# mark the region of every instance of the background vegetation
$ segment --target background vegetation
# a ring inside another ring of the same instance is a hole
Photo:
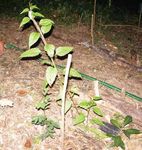
[[[84,1],[76,0],[32,0],[33,3],[40,7],[42,12],[53,19],[57,22],[68,24],[73,23],[75,23],[79,21],[85,23],[90,24],[90,19],[93,12],[93,6],[94,0],[82,0]],[[127,23],[136,24],[138,21],[138,16],[140,4],[141,0],[136,0],[138,1],[132,0],[112,0],[112,4],[110,8],[108,4],[110,0],[97,0],[97,22],[100,22],[100,20],[104,23],[120,22]],[[28,5],[29,0],[25,0],[21,1],[17,0],[10,0],[12,1],[6,0],[4,1],[0,0],[0,13],[2,17],[11,16],[9,17],[15,16],[19,17],[19,13],[21,12],[22,8]]]

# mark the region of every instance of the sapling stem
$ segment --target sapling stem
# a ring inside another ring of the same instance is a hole
[[[47,43],[44,37],[44,36],[41,31],[39,26],[36,21],[33,17],[32,14],[32,10],[31,12],[30,10],[28,15],[31,20],[32,20],[38,32],[40,33],[43,44],[46,45]]]
[[[35,19],[34,19],[32,15],[32,11],[30,10],[28,15],[29,17],[32,21],[36,29],[40,34],[40,36],[44,45],[48,44],[47,43],[41,30],[38,24]],[[50,59],[54,67],[57,68],[54,62],[53,58],[50,57]]]
[[[64,150],[64,144],[65,130],[65,101],[67,88],[68,82],[69,71],[70,69],[72,59],[72,55],[70,53],[68,56],[66,68],[65,76],[64,80],[64,84],[62,96],[62,105],[61,112],[62,120],[61,124],[62,138],[62,149]]]
[[[75,109],[78,114],[80,114],[78,110],[74,101],[73,98],[75,94],[73,92],[72,95],[69,91],[69,95]]]

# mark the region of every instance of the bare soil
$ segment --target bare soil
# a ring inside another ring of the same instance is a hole
[[[0,150],[24,150],[28,149],[37,150],[54,150],[61,149],[61,134],[58,129],[55,135],[55,139],[51,139],[49,138],[41,142],[36,142],[35,137],[44,129],[41,127],[32,125],[31,120],[32,116],[43,113],[36,110],[35,107],[36,102],[42,98],[42,82],[44,78],[44,74],[47,66],[43,66],[36,60],[19,60],[19,57],[22,52],[14,49],[5,49],[3,54],[0,58],[0,101],[7,101],[11,102],[0,108]],[[90,31],[88,27],[81,25],[77,26],[72,26],[67,28],[63,26],[56,27],[51,35],[47,40],[48,43],[52,43],[58,46],[68,45],[74,47],[73,60],[73,67],[86,74],[103,81],[107,82],[141,97],[142,97],[142,73],[137,68],[127,64],[131,64],[131,60],[129,58],[126,64],[121,58],[118,62],[117,57],[112,59],[108,54],[101,50],[102,47],[110,51],[115,51],[115,45],[104,39],[97,44],[93,48],[90,46]],[[124,115],[132,115],[134,123],[133,127],[142,130],[142,103],[127,97],[123,93],[118,93],[106,88],[107,87],[100,86],[100,93],[103,98],[102,102],[98,104],[104,111],[107,119],[117,112],[118,112]],[[102,140],[97,139],[95,135],[88,134],[73,126],[71,122],[71,113],[66,118],[66,129],[65,150],[106,150],[110,141]],[[21,48],[27,48],[28,38],[30,32],[35,30],[31,27],[23,32],[19,31],[19,22],[12,19],[7,19],[3,20],[0,20],[0,40],[4,41],[4,43],[12,43]],[[83,79],[82,81],[71,81],[77,84],[80,90],[80,95],[79,99],[84,99],[94,95],[94,83]],[[125,138],[126,148],[128,150],[142,150],[142,135],[134,135],[129,139]],[[55,102],[55,97],[57,96],[58,92],[57,86],[55,86],[53,96],[53,102],[51,105],[51,109],[46,112],[49,117],[54,118],[60,121],[61,120],[60,111],[60,107]],[[66,64],[65,60],[56,62],[59,64]],[[41,43],[39,47],[43,47]]]

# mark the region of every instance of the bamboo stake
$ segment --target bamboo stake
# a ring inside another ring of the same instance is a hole
[[[94,45],[94,34],[96,21],[96,0],[94,0],[94,11],[92,15],[91,22],[91,35],[92,45]]]
[[[142,11],[142,2],[140,5],[140,11],[139,18],[138,27],[140,28],[141,23]]]
[[[97,80],[93,82],[95,83],[94,84],[95,96],[100,97],[99,91],[98,80]]]
[[[94,15],[92,13],[91,24],[91,36],[92,46],[94,46]]]
[[[65,131],[65,101],[67,88],[68,82],[69,71],[70,69],[72,59],[72,55],[70,53],[68,56],[66,68],[65,76],[64,80],[64,84],[62,96],[62,102],[61,115],[62,119],[61,126],[61,130],[62,134],[61,132],[62,136],[61,134],[62,138],[62,150],[64,150],[64,145]]]

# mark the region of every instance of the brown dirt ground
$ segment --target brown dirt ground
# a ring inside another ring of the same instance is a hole
[[[0,107],[0,150],[24,150],[28,149],[37,150],[52,150],[61,149],[61,144],[60,131],[56,132],[55,139],[46,139],[45,141],[37,143],[34,139],[42,130],[42,127],[31,125],[31,117],[42,112],[36,110],[34,106],[37,101],[42,98],[41,91],[42,81],[44,78],[45,66],[41,66],[39,62],[35,60],[23,61],[19,61],[18,58],[21,53],[22,52],[10,49],[5,49],[4,54],[0,58],[0,100],[9,100],[14,103],[14,107]],[[55,44],[56,46],[69,45],[74,47],[73,60],[73,66],[80,71],[96,78],[100,80],[105,81],[118,87],[122,88],[139,96],[142,97],[142,72],[139,72],[134,68],[117,63],[118,61],[112,60],[100,53],[98,54],[97,50],[85,46],[81,43],[90,41],[90,31],[86,26],[80,25],[76,27],[72,26],[67,28],[60,26],[55,28],[52,35],[47,40],[47,42]],[[142,130],[142,103],[124,96],[124,94],[119,94],[102,86],[100,88],[100,92],[103,99],[99,104],[105,112],[106,116],[112,116],[115,112],[119,112],[125,115],[132,115],[134,122],[134,126]],[[66,119],[66,131],[65,150],[105,150],[110,142],[103,140],[101,141],[93,136],[83,132],[72,126],[70,119],[70,113]],[[12,19],[0,20],[0,40],[2,40],[6,43],[13,43],[21,48],[27,48],[28,34],[35,29],[30,28],[22,32],[18,29],[19,23]],[[94,83],[91,81],[84,80],[82,81],[73,81],[80,87],[80,99],[87,98],[94,95]],[[131,140],[125,139],[127,145],[126,150],[132,150],[136,149],[141,150],[142,148],[142,135],[138,135],[136,136],[132,136]],[[48,110],[47,115],[58,120],[61,120],[60,109],[55,102],[55,96],[59,93],[55,87],[54,91],[53,102],[51,105],[50,113]],[[102,41],[101,45],[97,45],[96,49],[105,45]],[[63,60],[63,64],[65,64],[65,60]],[[61,61],[57,62],[61,64]]]

